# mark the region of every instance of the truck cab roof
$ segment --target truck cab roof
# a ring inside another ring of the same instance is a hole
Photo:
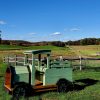
[[[51,50],[31,50],[27,51],[24,51],[24,54],[50,54],[51,52]]]

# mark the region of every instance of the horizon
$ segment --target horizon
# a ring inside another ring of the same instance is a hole
[[[0,34],[2,35],[2,39],[5,40],[22,40],[32,42],[51,41],[63,41],[63,42],[71,40],[71,41],[78,40],[86,38],[100,38],[100,32],[99,28],[100,24],[100,1],[98,0],[53,0],[1,0],[0,13]]]
[[[42,42],[66,42],[73,41],[71,42],[80,41],[86,39],[100,39],[100,38],[93,38],[89,37],[91,38],[84,38],[76,40],[74,40],[62,41],[56,40],[58,41],[52,40],[54,41],[34,41],[30,42],[32,41],[22,40],[17,40],[11,39],[13,40],[7,40],[7,39],[3,41],[21,41],[33,43]],[[1,40],[2,42],[2,39]]]

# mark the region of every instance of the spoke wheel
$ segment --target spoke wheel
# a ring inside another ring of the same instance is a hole
[[[66,84],[65,83],[61,83],[61,85],[59,85],[58,90],[60,92],[66,92],[67,88]]]
[[[69,89],[70,82],[64,79],[62,79],[58,81],[57,86],[57,92],[58,92],[61,93],[59,92],[63,93],[68,91]]]
[[[13,96],[14,100],[19,100],[20,98],[24,98],[26,94],[26,90],[24,86],[20,85],[18,86],[16,86],[13,91]]]

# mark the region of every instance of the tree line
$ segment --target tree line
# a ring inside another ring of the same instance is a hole
[[[51,45],[60,47],[64,47],[70,45],[100,45],[100,38],[86,38],[78,40],[74,41],[70,41],[72,40],[66,42],[58,41],[49,41],[35,42],[31,42],[20,40],[2,40],[0,39],[1,40],[1,44],[12,45],[25,46],[40,46]]]
[[[100,43],[100,38],[85,38],[83,39],[82,39],[74,41],[68,41],[67,40],[66,45],[99,45]]]

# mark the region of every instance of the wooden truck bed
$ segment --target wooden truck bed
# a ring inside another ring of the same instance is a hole
[[[43,83],[41,81],[37,80],[35,80],[35,86],[33,86],[33,90],[34,88],[35,92],[39,92],[52,90],[56,90],[57,88],[57,86],[55,85],[51,85],[43,86]],[[10,85],[4,85],[4,86],[8,91],[12,92],[13,90],[13,88],[10,88]]]

